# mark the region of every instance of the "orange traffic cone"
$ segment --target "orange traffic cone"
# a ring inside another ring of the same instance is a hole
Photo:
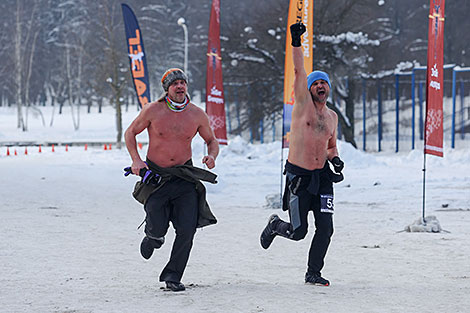
[[[52,144],[52,152],[55,152],[54,144]]]
[[[68,144],[66,144],[65,151],[68,152]]]
[[[25,153],[23,154],[28,155],[27,147],[25,147]]]
[[[138,143],[139,149],[142,149],[143,148],[143,144],[142,143]]]
[[[106,143],[105,145],[104,143],[104,150],[108,150],[107,147]]]
[[[39,145],[39,153],[41,153],[42,152],[41,145]]]
[[[87,146],[88,148],[87,144],[85,144],[84,149],[86,152],[87,150]]]
[[[109,144],[109,150],[112,150],[112,144]]]
[[[17,150],[15,148],[14,153],[14,155],[17,156]]]
[[[7,156],[10,156],[9,146],[8,148],[7,146]]]

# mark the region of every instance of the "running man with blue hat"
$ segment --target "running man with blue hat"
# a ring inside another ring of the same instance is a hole
[[[305,238],[308,230],[308,217],[309,211],[313,211],[316,229],[309,251],[307,271],[305,275],[305,283],[314,285],[329,286],[330,282],[321,276],[321,272],[333,232],[333,215],[334,209],[333,184],[343,179],[342,171],[344,164],[339,157],[336,145],[338,118],[335,112],[327,107],[327,100],[330,92],[331,84],[328,74],[321,71],[315,71],[307,76],[304,66],[304,59],[301,44],[301,37],[307,28],[301,23],[297,23],[290,26],[292,38],[294,71],[295,71],[294,90],[295,99],[292,116],[288,159],[285,166],[286,185],[283,197],[283,210],[289,213],[290,222],[285,222],[276,214],[272,214],[260,237],[260,244],[267,250],[277,235],[296,241]],[[331,170],[328,161],[332,164],[334,172]]]

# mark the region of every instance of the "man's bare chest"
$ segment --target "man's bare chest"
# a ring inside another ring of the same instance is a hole
[[[196,122],[186,115],[176,113],[174,114],[164,114],[152,120],[151,126],[149,130],[152,134],[157,136],[161,138],[172,139],[170,138],[179,139],[189,139],[193,138],[197,131],[198,126]]]
[[[306,132],[310,133],[315,136],[329,138],[332,136],[334,130],[333,121],[329,115],[312,113],[306,116],[301,123],[301,127],[303,127]]]

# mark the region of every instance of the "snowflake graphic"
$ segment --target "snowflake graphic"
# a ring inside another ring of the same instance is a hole
[[[210,123],[210,127],[214,130],[225,127],[225,122],[223,118],[219,116],[210,115],[209,117]]]
[[[429,137],[436,129],[440,128],[442,122],[442,118],[443,114],[442,110],[437,110],[431,109],[428,113],[426,123],[426,141],[428,141]]]

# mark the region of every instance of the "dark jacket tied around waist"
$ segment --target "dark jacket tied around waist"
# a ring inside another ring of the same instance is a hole
[[[201,181],[206,181],[213,184],[217,183],[216,179],[217,175],[207,170],[196,167],[193,166],[191,158],[183,165],[177,165],[172,167],[164,168],[157,165],[147,158],[146,162],[152,172],[161,176],[161,180],[159,184],[155,185],[151,184],[146,184],[139,180],[135,185],[133,195],[136,200],[144,205],[151,194],[162,187],[166,182],[175,177],[194,183],[198,197],[199,211],[197,227],[202,227],[217,223],[217,220],[211,211],[209,205],[206,200],[206,189]]]

